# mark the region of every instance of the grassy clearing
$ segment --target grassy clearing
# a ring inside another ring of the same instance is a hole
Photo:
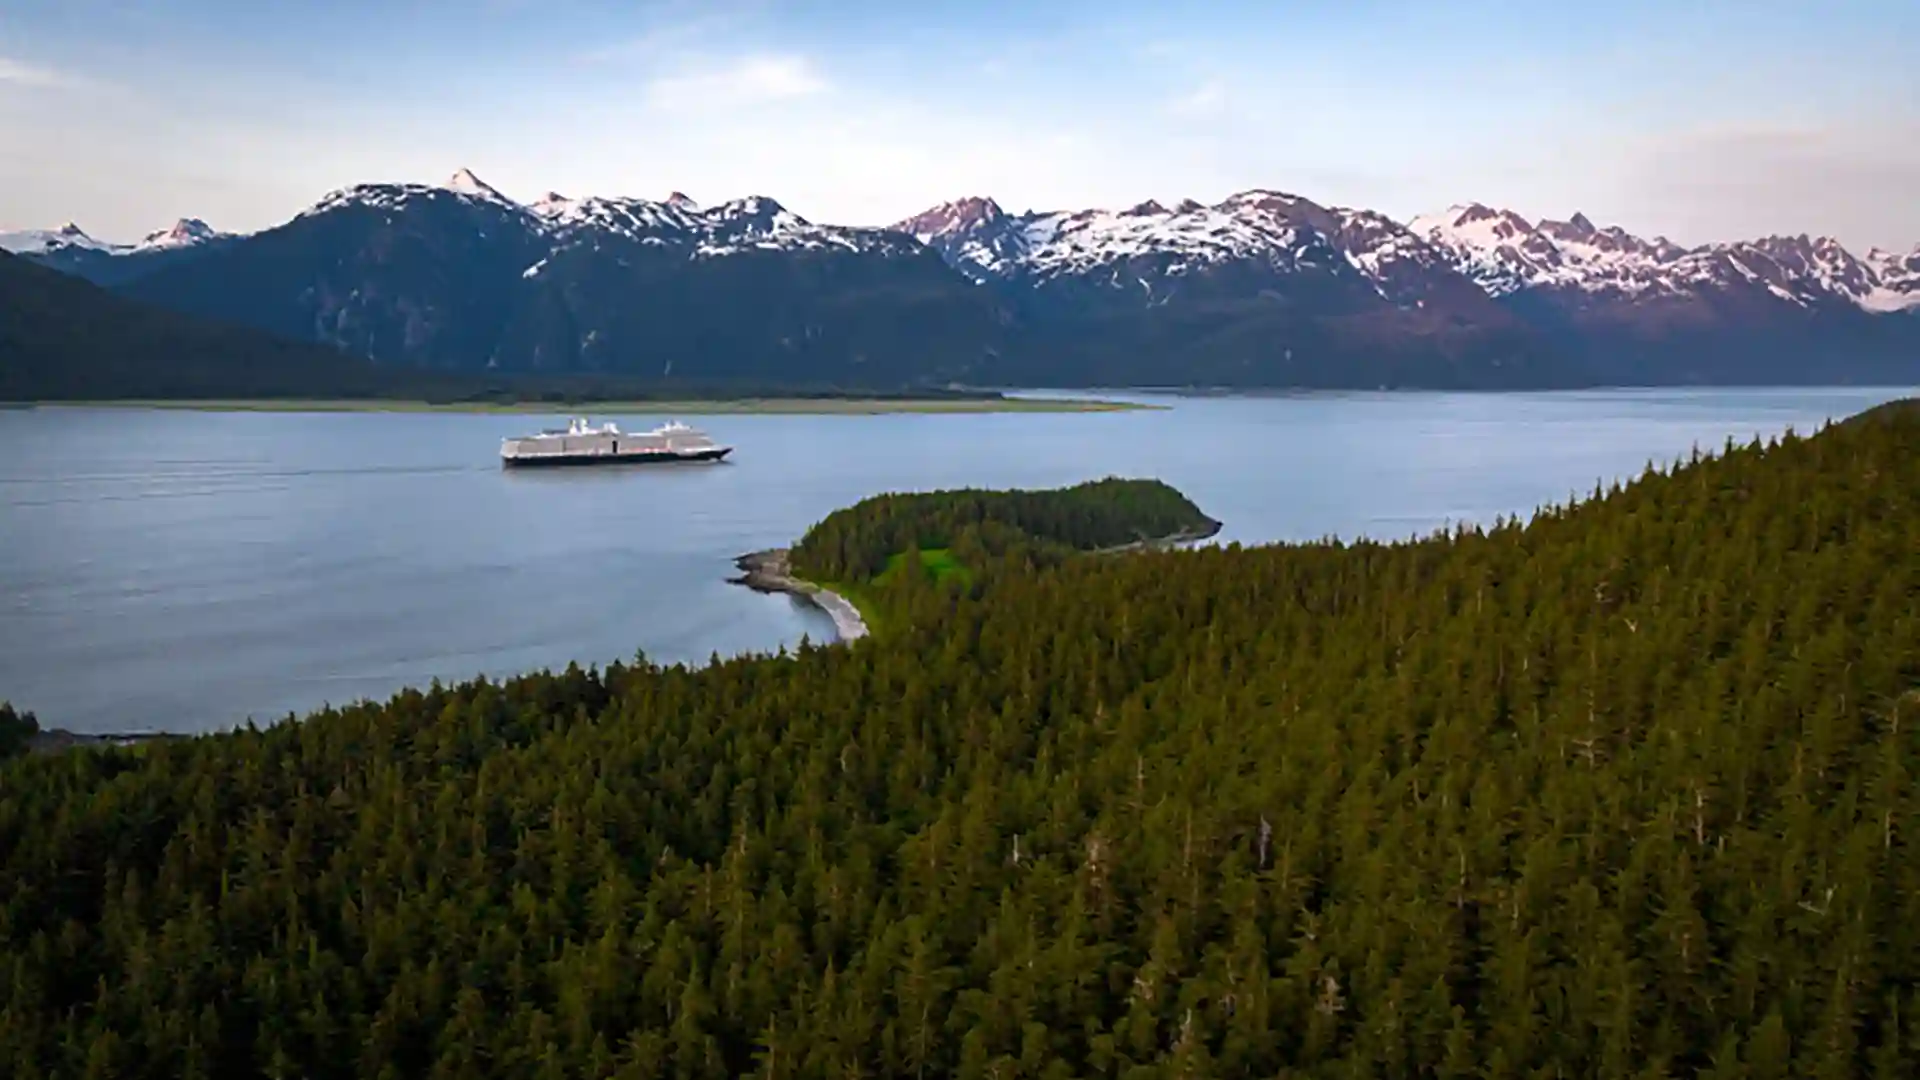
[[[421,401],[350,399],[202,400],[134,400],[27,403],[18,407],[41,408],[125,408],[241,412],[362,412],[548,414],[577,413],[614,415],[635,414],[721,415],[744,414],[874,415],[894,413],[932,414],[1117,412],[1166,407],[1095,399],[974,399],[750,398],[727,400],[490,403],[486,402],[437,403]]]
[[[886,570],[871,580],[860,582],[815,582],[818,586],[840,595],[857,609],[866,623],[870,635],[880,635],[887,625],[885,592],[900,576],[904,568],[905,553],[891,556]],[[947,549],[930,549],[921,551],[923,570],[936,584],[953,580],[965,588],[972,583],[971,571]]]
[[[963,587],[971,584],[971,574],[967,567],[957,559],[949,549],[939,548],[922,550],[920,554],[923,570],[936,583],[942,583],[951,578],[957,580]],[[906,557],[905,553],[897,553],[889,558],[886,569],[875,579],[876,584],[883,585],[897,579],[903,570]]]
[[[833,581],[807,581],[812,585],[836,594],[845,599],[857,610],[866,624],[870,636],[879,636],[886,626],[884,594],[890,585],[898,580],[904,567],[905,553],[899,553],[890,558],[887,568],[875,578],[859,582]],[[929,549],[921,552],[923,569],[936,584],[954,579],[964,587],[971,583],[971,571],[947,549]]]

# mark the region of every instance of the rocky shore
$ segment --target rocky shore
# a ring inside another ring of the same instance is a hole
[[[803,598],[829,615],[841,641],[852,641],[868,635],[868,628],[864,619],[852,603],[838,594],[792,576],[788,549],[777,548],[740,555],[734,563],[743,573],[730,581],[764,593],[785,593]]]
[[[1220,521],[1209,519],[1205,525],[1191,527],[1163,537],[1147,538],[1124,544],[1094,550],[1089,554],[1113,554],[1159,550],[1170,550],[1212,538],[1222,530],[1223,525]]]

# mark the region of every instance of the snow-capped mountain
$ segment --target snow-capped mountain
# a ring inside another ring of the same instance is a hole
[[[662,201],[620,197],[568,198],[552,191],[523,206],[464,168],[440,185],[395,183],[363,184],[331,192],[297,216],[307,218],[355,208],[393,211],[450,197],[465,205],[498,208],[531,233],[550,241],[556,251],[569,246],[619,240],[686,251],[693,258],[719,257],[748,250],[789,251],[834,249],[885,254],[914,255],[917,247],[886,230],[814,224],[764,196],[749,196],[704,208],[679,191]]]
[[[1067,285],[1111,292],[1138,306],[1163,306],[1237,291],[1317,298],[1355,311],[1392,307],[1411,313],[1454,314],[1496,322],[1504,319],[1484,292],[1457,272],[1450,257],[1389,218],[1371,211],[1325,206],[1291,193],[1260,189],[1238,193],[1210,207],[1188,198],[1170,208],[1152,200],[1121,211],[1090,210],[1009,216],[991,199],[972,198],[944,204],[894,226],[940,251],[949,262],[976,281],[1014,283],[1039,292]]]
[[[1372,211],[1324,206],[1295,194],[1252,189],[1208,206],[1189,199],[1170,208],[1152,201],[1122,211],[1094,210],[1009,215],[991,198],[970,198],[942,204],[895,226],[934,248],[970,280],[1006,289],[1023,312],[1044,322],[1069,308],[1081,316],[1167,307],[1166,326],[1141,323],[1133,333],[1149,340],[1176,323],[1195,336],[1229,341],[1250,352],[1256,343],[1221,328],[1234,320],[1258,322],[1261,341],[1288,341],[1286,353],[1331,347],[1311,332],[1316,326],[1373,350],[1409,345],[1476,355],[1497,339],[1509,365],[1547,349],[1597,382],[1842,379],[1868,360],[1875,373],[1920,375],[1911,320],[1882,325],[1882,313],[1920,310],[1915,258],[1876,251],[1860,259],[1829,238],[1783,237],[1692,247],[1596,225],[1584,215],[1534,222],[1515,212],[1470,203],[1402,224]]]
[[[1169,258],[1158,270],[1163,277],[1178,277],[1221,263],[1259,261],[1287,271],[1320,264],[1330,267],[1341,260],[1305,219],[1326,213],[1296,196],[1253,190],[1211,208],[1188,202],[1171,211],[1152,200],[1121,211],[1096,210],[1008,215],[991,199],[972,198],[944,204],[894,226],[942,252],[957,266],[978,280],[1022,278],[1034,284],[1069,275],[1083,275],[1142,258]]]
[[[1152,201],[1121,211],[1090,210],[1009,215],[992,199],[975,197],[942,204],[894,226],[940,251],[950,263],[976,281],[1017,281],[1036,286],[1064,276],[1106,276],[1114,287],[1155,293],[1150,284],[1115,268],[1138,269],[1142,259],[1159,258],[1158,276],[1171,280],[1222,264],[1255,262],[1282,273],[1339,276],[1343,262],[1391,303],[1420,305],[1435,288],[1457,292],[1456,273],[1496,300],[1529,290],[1566,291],[1613,299],[1689,298],[1732,290],[1761,289],[1779,301],[1800,306],[1842,301],[1872,312],[1920,307],[1915,258],[1876,250],[1859,259],[1830,238],[1780,237],[1687,248],[1663,237],[1641,238],[1617,226],[1597,227],[1583,215],[1534,223],[1514,212],[1468,203],[1401,224],[1372,211],[1323,206],[1288,193],[1253,189],[1209,207],[1189,199],[1170,209]]]
[[[995,323],[993,298],[974,290],[922,244],[893,231],[814,224],[764,195],[702,206],[678,192],[662,200],[546,194],[522,204],[463,168],[442,184],[365,183],[330,192],[284,224],[246,238],[218,254],[128,283],[129,294],[176,309],[318,340],[385,362],[448,368],[590,371],[757,378],[821,379],[953,377],[983,352]],[[931,329],[933,340],[908,343]]]
[[[471,170],[462,166],[443,186],[449,190],[482,198],[511,202],[497,190],[479,179]]]
[[[1644,238],[1616,226],[1597,227],[1584,216],[1535,222],[1511,211],[1470,204],[1414,219],[1410,226],[1490,294],[1584,356],[1612,382],[1911,381],[1920,376],[1920,320],[1901,317],[1906,311],[1920,315],[1920,294],[1911,271],[1912,259],[1875,251],[1862,260],[1833,239],[1799,235],[1684,246],[1662,237]]]
[[[898,224],[894,227],[940,252],[944,259],[978,283],[1006,278],[1025,259],[1033,244],[1027,225],[1039,215],[1028,214],[1018,219],[1010,217],[991,198],[969,198],[942,204]]]
[[[1920,312],[1920,243],[1904,255],[1876,248],[1870,249],[1862,261],[1872,281],[1872,288],[1861,297],[1861,305],[1871,310]]]
[[[1262,277],[1262,289],[1297,292],[1312,282],[1311,291],[1343,293],[1359,308],[1381,303],[1412,312],[1437,308],[1499,321],[1486,292],[1461,275],[1450,256],[1383,215],[1371,211],[1324,206],[1292,193],[1258,189],[1237,194],[1209,207],[1189,198],[1170,208],[1152,200],[1121,211],[1090,210],[1009,216],[992,199],[974,198],[943,204],[894,226],[940,251],[955,267],[977,281],[1015,282],[1040,289],[1067,279],[1129,293],[1141,304],[1167,304],[1183,293],[1212,292],[1211,278],[1232,288]]]
[[[558,244],[593,243],[610,236],[648,245],[691,247],[693,257],[719,257],[747,250],[793,251],[831,249],[914,255],[914,245],[903,243],[903,238],[880,230],[817,225],[789,211],[772,198],[751,196],[702,208],[682,194],[661,202],[635,198],[589,198],[535,208],[535,214]]]
[[[1019,316],[1043,332],[1038,364],[1071,354],[1077,364],[1123,367],[1144,351],[1161,353],[1160,369],[1174,368],[1189,381],[1223,382],[1273,380],[1289,385],[1401,385],[1410,380],[1416,353],[1424,353],[1439,385],[1508,385],[1520,381],[1553,381],[1539,365],[1546,354],[1518,319],[1457,271],[1449,257],[1380,213],[1321,205],[1288,192],[1256,188],[1207,206],[1189,198],[1170,207],[1152,200],[1124,209],[1007,214],[992,198],[970,198],[942,204],[894,226],[930,246],[976,283],[1003,291]]]
[[[188,218],[149,234],[137,243],[127,244],[98,240],[71,223],[59,229],[0,234],[0,247],[45,266],[104,285],[115,285],[130,281],[181,261],[189,261],[235,239],[236,235],[216,230],[197,218]]]
[[[235,235],[216,230],[197,218],[185,218],[166,228],[150,233],[137,243],[121,244],[95,239],[75,224],[69,223],[56,230],[32,230],[0,233],[0,249],[16,254],[40,256],[64,249],[116,254],[175,249],[193,246]]]
[[[1544,220],[1534,224],[1515,212],[1470,204],[1413,219],[1411,230],[1452,257],[1455,266],[1496,297],[1536,291],[1635,303],[1714,300],[1742,294],[1764,293],[1774,301],[1803,308],[1840,302],[1870,312],[1896,311],[1920,305],[1909,262],[1878,250],[1858,259],[1832,238],[1781,237],[1684,247],[1663,237],[1641,238],[1617,226],[1598,228],[1580,213],[1565,222]]]
[[[174,250],[208,243],[238,235],[217,230],[198,218],[183,218],[168,228],[150,233],[138,244],[132,246],[136,250]]]
[[[105,251],[112,250],[117,246],[93,239],[76,224],[68,223],[57,229],[0,232],[0,250],[23,255],[38,255],[57,248],[69,247]]]

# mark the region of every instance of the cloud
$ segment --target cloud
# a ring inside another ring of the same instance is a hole
[[[593,47],[578,54],[575,59],[583,64],[600,65],[634,61],[649,61],[674,51],[685,50],[726,30],[737,28],[743,24],[744,14],[738,11],[711,11],[702,15],[676,22],[663,22],[635,35]]]
[[[0,56],[0,83],[42,89],[69,89],[90,85],[89,81],[74,75],[50,68]]]
[[[654,109],[680,110],[769,103],[810,97],[828,91],[829,83],[806,57],[789,55],[763,55],[747,57],[709,69],[687,71],[654,79],[646,88],[643,100]]]
[[[1221,80],[1211,79],[1197,88],[1170,101],[1163,109],[1168,115],[1179,117],[1198,117],[1218,115],[1224,109],[1227,99],[1227,88]]]

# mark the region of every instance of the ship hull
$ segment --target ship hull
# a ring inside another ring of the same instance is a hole
[[[523,455],[502,455],[503,466],[513,468],[603,465],[694,463],[722,461],[730,451],[730,446],[692,451],[640,451],[619,453],[601,452],[564,452]]]

